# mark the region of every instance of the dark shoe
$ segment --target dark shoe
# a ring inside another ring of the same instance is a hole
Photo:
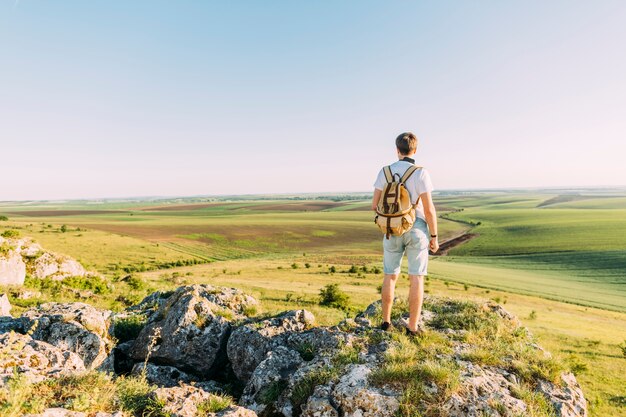
[[[411,331],[408,327],[405,327],[406,334],[412,338],[415,337],[419,337],[423,335],[424,331],[418,327],[419,328],[415,331]]]
[[[388,331],[390,327],[390,323],[388,322],[383,322],[380,327],[380,329],[384,331]]]
[[[422,335],[422,331],[421,333],[418,328],[416,331],[412,331],[407,327],[405,327],[404,330],[406,330],[406,335],[412,338],[414,337],[418,337]]]

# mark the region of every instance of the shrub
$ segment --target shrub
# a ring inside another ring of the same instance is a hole
[[[7,221],[9,220],[7,216],[1,215],[0,216],[0,221]]]
[[[16,238],[20,236],[20,234],[18,230],[12,229],[7,229],[9,230],[5,230],[1,235],[2,237],[7,238]]]
[[[63,279],[62,284],[65,286],[77,289],[85,289],[90,290],[97,294],[107,294],[111,292],[111,290],[108,285],[107,281],[99,277],[95,276],[74,276]]]
[[[532,310],[527,318],[529,320],[535,320],[537,318],[537,314],[535,310]]]
[[[469,287],[467,284],[464,284],[463,287],[465,291],[468,291]]]
[[[67,232],[68,229],[66,225],[64,224],[63,224],[60,229],[61,232],[63,233]]]
[[[299,266],[295,263],[292,263],[291,266],[292,269],[297,269],[298,267]]]
[[[358,272],[358,268],[354,265],[351,265],[350,269],[347,271],[350,273],[356,273]]]
[[[143,289],[145,287],[145,283],[141,278],[134,275],[129,275],[126,281],[130,288],[137,290]]]
[[[334,273],[336,272],[336,268],[335,266],[331,266],[330,268],[329,266],[329,271],[330,273]]]
[[[626,357],[626,340],[619,345],[619,346],[622,352],[622,356],[623,355],[625,359]]]
[[[114,335],[119,344],[130,340],[136,339],[140,332],[143,328],[147,322],[147,318],[143,315],[135,315],[119,319],[114,322]]]
[[[349,310],[349,304],[350,300],[348,295],[344,292],[340,290],[338,284],[328,284],[320,290],[320,305],[327,306],[344,310]]]
[[[305,268],[309,269],[311,266],[309,263],[306,263],[304,264]]]

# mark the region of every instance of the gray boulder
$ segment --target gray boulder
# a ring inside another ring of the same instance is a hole
[[[282,389],[288,385],[288,381],[291,376],[299,367],[302,364],[303,360],[300,354],[283,346],[279,346],[275,350],[268,352],[265,359],[256,367],[249,380],[240,399],[240,404],[252,410],[261,415],[275,405],[271,404],[278,399]]]
[[[26,274],[26,265],[23,260],[20,251],[24,240],[7,239],[0,237],[0,259],[0,285],[22,285],[24,282]]]
[[[461,377],[461,388],[458,393],[453,394],[444,405],[443,408],[450,417],[479,417],[485,415],[501,415],[496,407],[504,408],[513,415],[527,415],[527,406],[524,401],[515,397],[513,393],[519,385],[511,382],[504,376],[502,370],[484,368],[470,362],[458,361],[462,368]]]
[[[0,294],[0,316],[7,316],[12,317],[10,311],[12,307],[8,298],[7,294],[2,293],[4,294]]]
[[[293,310],[276,317],[241,326],[234,330],[228,341],[227,348],[228,356],[235,374],[240,380],[247,381],[257,367],[266,357],[267,353],[275,347],[284,345],[290,335],[307,330],[313,326],[315,320],[313,315],[305,310]]]
[[[370,364],[354,364],[349,366],[345,373],[333,388],[331,394],[332,402],[341,413],[342,416],[349,417],[390,417],[396,414],[399,407],[399,401],[400,393],[396,391],[388,390],[371,386],[368,381],[368,377],[374,367]]]
[[[146,379],[149,383],[154,384],[160,387],[173,387],[178,386],[180,382],[188,384],[197,381],[197,377],[186,373],[172,366],[162,365],[158,365],[151,363],[137,362],[133,367],[131,371],[131,375],[140,375],[145,374]]]
[[[0,387],[15,373],[23,375],[32,383],[41,381],[45,379],[74,374],[85,371],[85,367],[81,358],[73,352],[62,350],[48,343],[34,339],[27,335],[13,332],[0,333]]]
[[[66,350],[77,353],[83,360],[85,366],[89,369],[97,367],[104,362],[113,346],[113,341],[109,338],[108,329],[110,311],[101,311],[87,304],[78,302],[74,303],[45,303],[35,308],[28,310],[22,314],[22,318],[28,320],[28,327],[36,326],[32,335],[33,339],[41,340],[51,344],[62,350]]]
[[[227,340],[231,330],[231,320],[244,318],[245,309],[256,304],[256,300],[236,289],[216,287],[208,285],[192,285],[178,288],[149,318],[146,326],[142,329],[134,343],[130,353],[133,359],[139,361],[144,360],[149,353],[149,361],[159,364],[174,366],[183,371],[194,374],[208,380],[225,361],[225,349]]]
[[[561,375],[561,385],[560,387],[548,381],[539,380],[537,390],[546,396],[555,408],[559,417],[587,417],[587,405],[581,388],[575,377],[572,373],[566,373]]]
[[[205,402],[215,399],[216,396],[198,387],[182,383],[178,387],[159,388],[152,392],[150,396],[164,405],[162,409],[172,417],[196,417],[199,413],[199,408]],[[205,414],[206,416],[215,417],[256,417],[256,413],[238,406],[232,405],[222,410]]]

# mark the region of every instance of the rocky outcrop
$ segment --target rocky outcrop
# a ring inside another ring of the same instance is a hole
[[[131,371],[131,375],[140,376],[144,376],[149,383],[162,387],[176,387],[181,383],[192,384],[209,392],[224,392],[223,388],[219,383],[210,380],[206,381],[200,381],[196,376],[185,373],[172,366],[162,365],[157,365],[152,363],[136,362]]]
[[[380,321],[380,303],[374,303],[354,319],[347,319],[335,326],[317,327],[313,314],[305,310],[295,310],[264,318],[247,318],[244,313],[257,302],[236,289],[191,284],[170,292],[153,294],[116,317],[148,316],[145,326],[111,351],[109,344],[114,332],[110,312],[100,311],[81,303],[48,303],[28,311],[18,318],[0,317],[0,345],[13,346],[13,339],[24,345],[24,349],[8,347],[0,365],[6,380],[16,363],[4,360],[14,355],[20,361],[16,369],[36,381],[93,367],[119,374],[141,375],[157,387],[149,396],[173,416],[189,416],[201,413],[212,416],[311,417],[391,417],[401,410],[424,415],[435,409],[449,417],[538,415],[537,407],[551,407],[560,417],[587,417],[586,401],[573,374],[553,372],[558,367],[515,317],[493,301],[482,304],[430,296],[425,297],[421,324],[425,335],[412,339],[396,329],[386,333],[377,328]],[[229,392],[236,396],[237,407],[216,393]],[[504,346],[493,344],[489,335],[498,335],[500,343],[512,343]],[[528,360],[532,372],[523,371],[523,360]],[[402,316],[393,322],[396,327],[402,326]],[[490,348],[503,350],[491,353]]]
[[[384,417],[389,417],[394,416],[400,405],[398,401],[400,394],[397,390],[385,389],[374,387],[368,382],[368,377],[374,367],[372,364],[354,364],[349,366],[345,373],[336,384],[330,384],[325,392],[328,392],[329,403],[334,404],[334,408],[341,411],[343,416]],[[310,403],[310,398],[305,407],[304,416],[310,415],[312,417],[315,415],[315,410]]]
[[[215,395],[195,386],[184,384],[178,386],[166,388],[159,388],[152,392],[151,397],[163,405],[163,410],[169,415],[173,417],[195,417],[199,415],[202,409],[204,415],[214,417],[256,417],[256,413],[238,406],[230,405],[225,406],[221,411],[205,413],[203,406],[211,400],[224,401],[222,397],[217,399]]]
[[[79,276],[96,276],[96,273],[87,271],[79,262],[67,256],[45,250],[37,243],[33,242],[31,238],[13,239],[7,239],[0,237],[0,285],[23,285],[27,273],[34,278],[48,278],[60,280],[68,277]]]
[[[570,417],[585,416],[587,413],[587,405],[582,390],[575,377],[572,373],[561,374],[561,387],[549,381],[539,381],[537,390],[546,396],[554,406],[559,417]]]
[[[305,310],[288,311],[276,317],[238,327],[229,338],[227,348],[228,357],[233,365],[233,371],[240,380],[247,381],[260,363],[265,359],[268,352],[278,346],[285,345],[289,337],[312,327],[315,320],[313,315]]]
[[[86,370],[81,358],[73,352],[60,349],[48,343],[34,339],[27,335],[13,332],[0,333],[0,386],[4,385],[7,379],[15,373],[25,376],[31,382],[39,382],[45,379],[74,374]]]
[[[192,285],[178,288],[155,312],[151,314],[146,325],[141,331],[134,343],[130,353],[133,359],[139,361],[149,356],[149,360],[154,363],[174,366],[183,371],[208,379],[218,372],[213,368],[225,360],[226,344],[231,331],[231,320],[243,319],[245,309],[256,304],[256,300],[236,289],[215,287],[208,285]]]
[[[513,415],[527,415],[527,405],[520,399],[514,397],[513,393],[518,386],[515,380],[511,383],[504,375],[510,374],[502,369],[491,370],[463,361],[461,365],[463,369],[461,376],[462,386],[458,393],[453,394],[443,407],[452,416],[471,416],[492,415],[496,404],[507,409]]]
[[[11,316],[11,315],[10,311],[12,307],[10,303],[7,295],[3,293],[4,294],[0,294],[0,316]]]
[[[21,255],[21,249],[22,241],[16,241],[7,239],[0,237],[0,285],[22,285],[24,282],[26,274],[26,265]]]
[[[26,321],[28,327],[34,326],[33,338],[44,341],[61,349],[73,352],[79,355],[88,369],[94,368],[100,365],[106,358],[113,346],[113,343],[108,334],[108,320],[111,312],[99,310],[87,304],[86,303],[45,303],[36,308],[29,309],[21,315]]]

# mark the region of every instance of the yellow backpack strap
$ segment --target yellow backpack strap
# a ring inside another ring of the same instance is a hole
[[[385,166],[383,169],[384,173],[387,183],[392,183],[393,181],[393,176],[391,172],[390,166]]]
[[[406,170],[401,179],[400,182],[404,184],[409,178],[417,169],[422,168],[423,167],[420,167],[413,165]]]

